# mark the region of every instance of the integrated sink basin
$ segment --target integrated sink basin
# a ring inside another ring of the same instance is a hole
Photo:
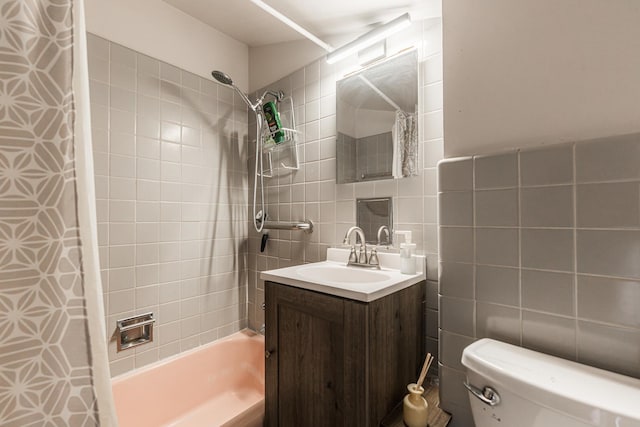
[[[378,252],[381,269],[377,270],[350,266],[346,266],[350,250],[339,248],[328,248],[327,253],[327,261],[306,264],[260,272],[260,278],[264,280],[364,302],[369,302],[388,295],[408,287],[425,279],[426,263],[424,256],[417,256],[418,271],[415,275],[400,274],[400,261],[399,254]]]
[[[354,284],[355,283],[360,283],[362,284],[383,282],[390,279],[391,275],[384,271],[380,270],[368,270],[358,267],[351,267],[322,263],[317,263],[313,264],[308,264],[299,268],[298,271],[299,275],[310,280],[315,280],[321,278],[329,282]]]

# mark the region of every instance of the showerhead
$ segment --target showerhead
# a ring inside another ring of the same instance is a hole
[[[255,112],[256,108],[259,103],[255,105],[249,100],[248,96],[237,87],[233,82],[230,76],[223,72],[218,70],[215,70],[211,73],[214,79],[223,84],[228,85],[234,88],[235,90],[247,105]]]
[[[215,70],[210,74],[218,81],[223,84],[228,85],[233,85],[233,80],[227,74],[223,72],[218,70]]]

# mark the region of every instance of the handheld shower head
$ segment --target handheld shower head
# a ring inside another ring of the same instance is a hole
[[[233,82],[230,76],[223,72],[218,70],[215,70],[211,73],[214,79],[223,84],[233,87],[238,94],[249,107],[252,111],[256,112],[256,109],[261,102],[261,101],[254,104],[249,100],[248,96],[237,87]]]
[[[233,80],[227,74],[223,72],[218,70],[215,70],[210,74],[218,81],[223,84],[228,85],[233,85]]]
[[[262,145],[264,140],[262,130],[265,121],[261,106],[264,99],[267,95],[271,95],[277,100],[281,100],[284,96],[284,92],[265,91],[263,95],[257,99],[255,103],[252,103],[246,94],[236,86],[230,76],[220,70],[215,70],[210,73],[214,79],[220,83],[231,87],[236,91],[238,95],[256,115],[256,155],[253,194],[254,227],[258,233],[262,231],[267,217],[264,194],[264,176],[262,149]],[[260,189],[262,209],[257,212],[257,198],[258,188]],[[263,247],[265,243],[263,240]]]

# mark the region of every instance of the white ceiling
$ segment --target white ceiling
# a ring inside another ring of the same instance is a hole
[[[410,12],[413,21],[441,16],[441,0],[267,0],[266,3],[323,40],[328,40],[347,34],[361,34],[378,24],[387,22],[406,12]],[[163,0],[166,2],[237,40],[254,47],[289,41],[300,40],[305,38],[271,16],[248,0]]]

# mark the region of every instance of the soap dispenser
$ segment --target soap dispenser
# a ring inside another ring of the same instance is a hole
[[[400,272],[403,274],[410,274],[412,275],[416,274],[416,260],[414,255],[416,247],[416,244],[412,243],[411,231],[396,231],[396,235],[403,235],[405,242],[400,244],[400,259],[401,263]]]

